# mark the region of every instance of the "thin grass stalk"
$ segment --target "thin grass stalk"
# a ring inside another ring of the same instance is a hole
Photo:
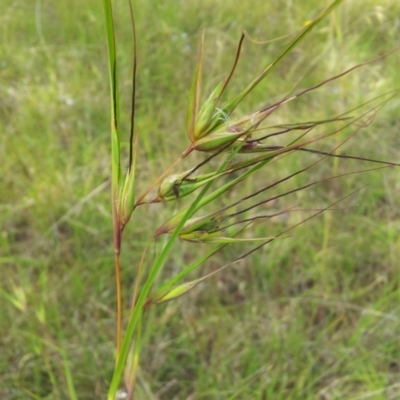
[[[111,0],[104,0],[104,5],[106,25],[106,31],[108,50],[108,58],[110,82],[111,100],[111,144],[112,154],[111,167],[112,171],[111,186],[111,194],[114,238],[114,251],[115,255],[114,260],[116,285],[117,307],[117,319],[116,324],[117,328],[116,341],[116,349],[117,359],[120,351],[122,332],[122,297],[121,284],[120,261],[121,239],[121,229],[119,211],[118,207],[119,203],[119,197],[121,173],[120,158],[119,116],[119,100],[118,77],[115,42],[113,16]]]

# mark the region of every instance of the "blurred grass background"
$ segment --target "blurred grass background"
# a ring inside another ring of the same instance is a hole
[[[71,399],[68,367],[78,399],[104,399],[114,364],[115,298],[109,184],[109,92],[102,2],[94,1],[60,0],[56,2],[2,0],[0,59],[0,228],[1,298],[0,327],[0,398],[5,399],[30,399],[25,389],[44,399]],[[326,183],[293,196],[290,203],[277,202],[267,207],[268,212],[302,201],[305,208],[321,208],[366,185],[362,191],[338,206],[341,210],[329,211],[296,230],[291,238],[278,241],[179,300],[148,310],[138,399],[400,399],[400,312],[399,308],[400,208],[399,170],[390,168]],[[204,88],[205,95],[229,71],[241,31],[246,30],[254,40],[267,40],[296,31],[327,4],[316,0],[275,2],[194,0],[188,2],[151,0],[135,2],[139,60],[137,124],[142,132],[139,186],[143,187],[187,146],[184,124],[189,89],[202,28],[206,29]],[[297,85],[303,89],[399,45],[400,3],[395,0],[348,1],[319,26],[240,107],[246,113],[283,97]],[[290,104],[273,117],[279,124],[333,117],[399,85],[399,54],[394,54]],[[399,162],[399,98],[382,109],[373,123],[346,143],[345,153]],[[145,236],[169,217],[175,205],[143,208],[126,232],[123,259],[124,290],[129,297]],[[127,4],[120,1],[115,10],[125,124],[128,130],[132,39]],[[235,94],[272,60],[288,39],[262,46],[246,43],[232,87]],[[317,157],[299,153],[288,163],[276,163],[240,191],[230,193],[231,199],[299,168]],[[329,159],[288,185],[287,189],[328,176],[369,166],[354,161]],[[179,244],[164,272],[171,275],[202,246]],[[240,245],[211,260],[201,272],[209,272],[247,248]],[[283,220],[261,226],[256,233],[267,237],[289,222]],[[327,150],[340,143],[340,137],[328,139]],[[299,221],[302,215],[290,214],[290,224]]]

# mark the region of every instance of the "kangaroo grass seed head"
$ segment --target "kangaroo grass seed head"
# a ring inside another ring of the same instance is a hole
[[[131,8],[134,44],[130,145],[128,170],[124,181],[121,159],[120,105],[113,19],[111,0],[104,0],[105,8],[111,94],[112,184],[112,202],[114,230],[115,269],[117,292],[117,359],[108,396],[108,400],[115,400],[127,364],[132,363],[132,373],[125,383],[132,395],[141,347],[140,340],[143,322],[147,314],[142,311],[149,305],[173,300],[185,294],[206,279],[243,259],[274,240],[284,238],[286,233],[337,204],[337,202],[290,226],[270,237],[251,237],[250,231],[258,224],[267,223],[273,217],[292,210],[287,208],[278,212],[265,213],[268,204],[328,180],[366,171],[346,172],[287,189],[286,185],[291,179],[310,170],[326,157],[336,157],[394,165],[386,162],[334,153],[356,132],[371,123],[379,109],[399,92],[392,91],[390,97],[369,110],[354,117],[349,117],[349,112],[324,120],[266,126],[266,119],[282,106],[374,60],[368,61],[301,91],[283,97],[277,102],[248,115],[239,116],[237,107],[244,99],[306,36],[322,20],[343,0],[335,0],[313,20],[300,29],[292,40],[238,93],[229,98],[225,92],[236,68],[245,36],[241,36],[233,65],[226,79],[217,85],[201,105],[201,89],[204,34],[201,40],[198,58],[190,90],[186,123],[187,136],[191,144],[137,197],[135,190],[135,174],[139,135],[134,127],[135,112],[136,36]],[[187,197],[194,194],[191,201],[159,227],[149,239],[144,249],[137,271],[131,311],[126,328],[122,324],[122,297],[120,253],[124,227],[140,205],[159,202],[167,202]],[[180,265],[176,274],[162,282],[159,277],[178,239],[193,243],[210,244],[193,262]],[[241,242],[255,243],[249,251],[207,275],[191,281],[189,275],[202,266],[211,257],[228,245]],[[312,158],[306,166],[282,177],[275,167],[285,163],[285,157],[297,152]],[[329,152],[307,147],[342,131],[346,137]],[[188,161],[194,150],[207,153],[206,159],[196,166],[182,172],[173,173],[183,160]],[[148,262],[146,254],[151,245],[158,245],[154,239],[163,234],[168,234],[152,261]],[[243,193],[250,185],[235,187],[262,170],[262,183]],[[217,210],[199,217],[198,213],[213,205]],[[134,348],[136,361],[128,361],[129,348]],[[211,172],[199,174],[199,169],[207,166]],[[153,200],[148,200],[149,194],[158,189]],[[282,142],[289,136],[288,142],[276,144],[277,135]],[[237,189],[233,195],[226,195],[233,188]],[[370,100],[363,105],[370,107]],[[375,59],[383,59],[388,53]]]
[[[188,219],[180,230],[179,235],[183,234],[186,235],[198,230],[206,231],[210,231],[215,229],[219,226],[213,212],[212,216],[199,217]],[[154,237],[157,237],[164,234],[171,234],[178,225],[181,220],[182,215],[179,213],[173,217],[156,230]]]
[[[161,183],[158,191],[158,195],[154,201],[154,202],[159,201],[166,201],[173,200],[183,196],[180,192],[181,186],[185,183],[185,179],[191,172],[191,170],[180,173],[172,174],[163,179]]]
[[[205,230],[194,230],[194,231],[184,234],[179,234],[179,238],[186,241],[190,242],[201,243],[210,242],[218,237],[220,233],[218,232],[209,232]]]
[[[172,174],[163,179],[160,185],[157,197],[151,201],[154,202],[162,202],[174,200],[187,196],[208,182],[217,178],[223,174],[211,173],[193,176],[192,175],[193,169],[180,173]]]
[[[164,295],[159,298],[153,300],[148,304],[155,303],[162,303],[173,300],[185,294],[192,289],[198,284],[201,282],[199,280],[195,280],[195,281],[184,283],[174,288]]]
[[[224,120],[221,115],[221,113],[217,108],[217,103],[219,99],[223,85],[222,81],[214,90],[209,97],[205,102],[197,115],[195,123],[193,132],[189,132],[188,136],[191,142],[194,143],[214,130],[224,122]]]
[[[210,134],[195,142],[193,146],[195,150],[212,153],[220,150],[225,148],[228,149],[239,139],[243,137],[244,134],[243,131],[235,132],[230,131],[230,127],[224,127],[216,132]]]
[[[225,149],[230,152],[234,148],[245,146],[250,147],[252,142],[246,143],[247,139],[259,131],[259,125],[273,112],[280,106],[276,105],[256,112],[235,120],[231,120],[229,116],[219,109],[216,115],[220,114],[224,117],[219,116],[220,122],[216,124],[214,129],[210,129],[207,133],[193,143],[193,147],[195,150],[207,152],[215,152],[221,149]]]

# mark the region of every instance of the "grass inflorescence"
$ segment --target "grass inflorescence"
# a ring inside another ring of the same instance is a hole
[[[112,174],[109,170],[105,109],[108,101],[102,11],[97,4],[59,3],[51,8],[23,5],[9,8],[2,25],[5,34],[2,100],[4,104],[3,185],[2,321],[4,357],[1,363],[0,392],[3,398],[104,398],[114,399],[123,394],[129,398],[272,398],[276,399],[395,398],[399,395],[396,303],[398,296],[397,265],[398,229],[396,129],[399,84],[396,69],[394,1],[385,1],[380,5],[335,1],[323,11],[320,4],[288,4],[276,10],[274,4],[212,4],[191,2],[182,8],[157,2],[133,7],[134,29],[128,6],[105,1],[111,90]],[[112,213],[108,212],[106,187],[112,186]],[[23,23],[28,11],[35,13],[35,23]],[[279,38],[259,45],[266,38]],[[76,29],[84,23],[91,29]]]

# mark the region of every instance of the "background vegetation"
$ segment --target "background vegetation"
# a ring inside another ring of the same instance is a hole
[[[109,93],[102,3],[98,1],[61,0],[54,2],[2,0],[0,59],[0,228],[0,305],[0,398],[5,399],[27,399],[26,389],[42,399],[71,399],[72,385],[79,399],[104,398],[114,365],[115,299],[109,181]],[[140,399],[400,399],[400,323],[399,296],[400,220],[399,169],[389,168],[328,182],[265,207],[265,212],[273,212],[297,203],[308,209],[325,207],[361,187],[365,188],[330,211],[297,229],[289,239],[280,240],[174,302],[149,309],[139,381],[141,388]],[[268,40],[296,31],[321,9],[321,1],[163,1],[136,1],[139,64],[137,124],[142,133],[138,183],[143,186],[187,146],[184,124],[189,90],[202,28],[206,28],[204,81],[205,93],[229,70],[241,30],[246,30],[256,41]],[[245,102],[247,112],[281,98],[297,86],[306,87],[392,49],[399,43],[400,3],[395,0],[347,1],[322,23]],[[325,119],[339,114],[400,85],[398,70],[400,56],[397,52],[287,106],[274,117],[278,123]],[[373,124],[352,138],[342,149],[346,153],[399,162],[399,101],[397,97],[380,112]],[[127,229],[122,260],[125,292],[130,293],[145,236],[167,219],[175,206],[156,205],[144,208]],[[131,29],[126,2],[118,2],[116,16],[126,127],[129,121],[130,78],[132,46]],[[247,43],[232,86],[239,91],[265,66],[285,43],[285,39],[263,46]],[[287,185],[287,189],[332,175],[368,167],[355,161],[329,159]],[[291,164],[273,164],[248,185],[253,187],[286,175],[318,157],[301,153],[292,157]],[[180,243],[163,274],[170,275],[205,247]],[[267,236],[304,218],[303,212],[287,214],[260,227],[257,234]],[[214,258],[202,270],[207,273],[247,248],[241,245]],[[339,137],[326,141],[326,151],[341,143]]]

